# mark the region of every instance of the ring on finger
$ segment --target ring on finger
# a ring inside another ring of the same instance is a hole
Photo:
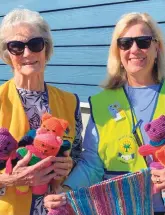
[[[156,182],[158,184],[162,183],[159,177],[157,177]]]

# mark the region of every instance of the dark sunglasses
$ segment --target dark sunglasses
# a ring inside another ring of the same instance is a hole
[[[26,45],[30,51],[34,52],[38,52],[42,51],[45,45],[45,42],[43,38],[41,37],[38,37],[30,39],[27,43],[25,43],[21,41],[11,41],[7,43],[7,48],[10,53],[14,55],[19,55],[23,54],[25,47]]]
[[[118,47],[122,50],[129,50],[132,46],[134,41],[135,41],[139,49],[148,49],[150,47],[151,43],[151,41],[158,41],[151,36],[140,36],[138,37],[125,37],[119,38],[117,39],[117,43]]]

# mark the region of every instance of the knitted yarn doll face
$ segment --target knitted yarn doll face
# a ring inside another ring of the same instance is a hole
[[[47,113],[44,113],[42,117],[42,122],[41,126],[37,131],[36,137],[34,139],[33,144],[35,148],[45,156],[49,156],[52,155],[56,156],[62,144],[62,138],[65,132],[68,128],[69,126],[68,122],[62,119],[59,119]]]
[[[42,121],[41,128],[45,129],[47,132],[48,133],[52,133],[56,135],[56,136],[63,137],[64,133],[69,129],[69,124],[66,120],[55,118],[57,117],[51,117],[53,116],[47,113],[44,113],[42,117]]]
[[[42,153],[42,155],[46,157],[49,156],[56,156],[62,144],[62,140],[61,137],[54,135],[56,134],[48,133],[42,133],[42,130],[39,130],[39,133],[37,132],[36,136],[33,142],[33,144],[36,150]]]
[[[13,150],[16,150],[18,145],[16,140],[13,137],[8,130],[9,129],[4,128],[0,128],[0,160],[2,156],[3,157],[8,157]]]
[[[144,128],[151,141],[153,141],[158,142],[163,140],[161,139],[165,139],[165,116],[163,115],[162,115],[157,119],[156,119],[151,122],[147,124],[146,124]],[[165,143],[165,140],[164,141]]]

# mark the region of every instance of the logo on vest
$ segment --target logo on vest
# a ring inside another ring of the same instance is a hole
[[[121,119],[125,118],[125,112],[121,109],[120,104],[116,102],[117,103],[112,104],[108,106],[108,109],[115,121],[121,120]]]
[[[136,141],[133,136],[129,135],[131,136],[125,136],[121,138],[118,140],[118,144],[119,148],[118,149],[118,154],[117,159],[123,163],[128,163],[126,164],[134,162],[135,157],[137,149]]]

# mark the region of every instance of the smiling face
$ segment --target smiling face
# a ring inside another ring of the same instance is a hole
[[[33,52],[29,50],[27,46],[25,46],[24,52],[20,55],[15,55],[11,54],[8,50],[8,52],[14,72],[14,73],[18,73],[22,75],[27,76],[35,75],[39,73],[43,73],[45,68],[46,59],[45,54],[45,46],[44,49],[42,51],[38,52]],[[8,35],[11,35],[9,36],[7,36],[7,42],[12,41],[16,41],[27,42],[33,38],[38,37],[42,37],[42,36],[38,29],[35,27],[28,24],[19,24],[12,28],[12,30],[8,32]]]
[[[128,50],[123,50],[119,49],[120,56],[122,65],[123,65],[127,73],[127,76],[134,75],[134,76],[139,75],[148,75],[150,78],[152,75],[152,73],[154,62],[157,56],[158,47],[158,43],[154,41],[152,41],[150,47],[147,49],[142,49],[138,48],[138,47],[135,41],[134,40],[132,47]],[[119,37],[131,37],[148,36],[152,36],[152,34],[151,30],[147,24],[142,22],[137,24],[133,24]]]

